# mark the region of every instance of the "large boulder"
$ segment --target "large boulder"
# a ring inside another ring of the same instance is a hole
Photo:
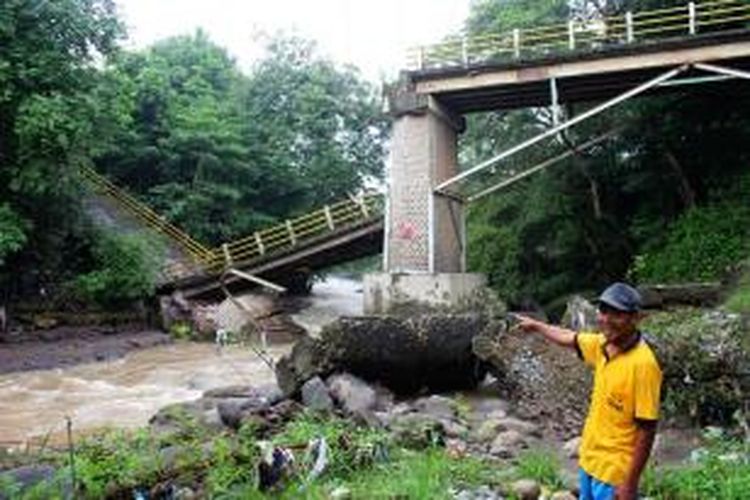
[[[334,408],[334,404],[329,392],[328,388],[320,378],[316,376],[307,381],[302,387],[301,390],[302,402],[306,407],[316,411],[332,411]]]
[[[297,342],[290,353],[277,363],[276,375],[280,388],[288,395],[295,395],[307,380],[317,375],[323,377],[335,372],[347,372],[372,382],[376,381],[398,393],[411,393],[423,388],[438,390],[472,387],[485,375],[483,368],[472,351],[472,338],[486,327],[489,318],[482,314],[455,314],[445,313],[420,315],[411,317],[375,316],[361,317],[344,317],[326,326],[317,339],[307,337]]]
[[[365,416],[374,411],[377,403],[377,394],[375,390],[362,380],[350,374],[337,374],[329,378],[328,383],[329,389],[331,394],[347,414],[355,416]]]

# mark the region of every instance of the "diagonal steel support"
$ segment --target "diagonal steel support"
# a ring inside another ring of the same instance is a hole
[[[227,279],[232,275],[259,285],[269,289],[277,293],[282,293],[286,292],[286,288],[266,280],[254,275],[249,274],[234,268],[228,268],[222,274],[220,278],[220,287],[226,296],[237,308],[245,313],[253,326],[260,336],[261,345],[260,349],[251,344],[250,345],[251,350],[272,370],[274,370],[274,364],[273,359],[267,354],[267,342],[266,333],[263,327],[259,322],[254,312],[232,294],[229,290],[227,284]]]
[[[480,164],[439,184],[434,190],[436,192],[444,190],[448,187],[469,177],[545,139],[555,135],[604,111],[663,83],[686,70],[689,66],[683,65],[668,71],[585,112],[569,120],[515,146]]]
[[[716,73],[727,76],[745,79],[750,79],[750,72],[710,64],[700,63],[696,63],[692,66],[703,71]]]
[[[482,198],[498,190],[513,184],[530,175],[591,147],[605,141],[621,131],[621,129],[617,128],[574,147],[571,149],[552,158],[545,160],[538,164],[522,172],[500,182],[486,189],[468,197],[466,202],[470,203]]]

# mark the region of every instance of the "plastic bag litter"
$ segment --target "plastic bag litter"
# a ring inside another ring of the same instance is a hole
[[[320,476],[328,465],[328,456],[329,454],[328,445],[324,437],[319,437],[311,440],[308,444],[306,454],[306,463],[311,466],[310,470],[307,477],[307,481],[309,482]]]
[[[274,447],[265,442],[260,444],[262,452],[262,459],[258,466],[259,486],[260,491],[266,491],[281,483],[284,479],[293,475],[294,463],[294,456],[290,449],[279,447]]]

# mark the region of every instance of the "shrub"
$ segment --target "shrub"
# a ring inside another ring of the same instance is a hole
[[[159,265],[162,260],[163,248],[143,236],[135,234],[120,234],[101,232],[92,249],[94,268],[90,271],[77,277],[72,284],[74,291],[79,298],[105,306],[111,306],[143,299],[153,294]]]
[[[693,208],[681,216],[668,228],[663,243],[647,248],[645,252],[635,258],[630,274],[639,282],[664,282],[707,281],[720,279],[727,270],[746,256],[750,247],[750,233],[747,222],[750,215],[750,210],[746,204],[727,201],[718,204]]]
[[[0,265],[4,265],[4,260],[6,256],[21,249],[26,244],[26,231],[29,224],[14,212],[7,203],[0,204]]]
[[[138,486],[154,484],[163,472],[157,442],[146,430],[130,433],[118,431],[103,434],[85,440],[79,444],[75,458],[77,482],[83,493],[85,498],[102,498],[124,493]]]
[[[667,416],[688,416],[701,423],[731,423],[734,412],[741,408],[746,388],[743,381],[744,373],[750,364],[750,353],[748,339],[739,316],[718,311],[707,313],[694,309],[684,309],[675,311],[654,314],[646,319],[642,327],[655,338],[655,349],[664,373],[663,406]]]

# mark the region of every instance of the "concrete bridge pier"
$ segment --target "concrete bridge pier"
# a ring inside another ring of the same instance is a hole
[[[394,120],[386,201],[383,261],[383,273],[365,276],[364,305],[365,313],[385,313],[402,306],[418,303],[434,306],[453,306],[486,282],[482,275],[465,273],[465,230],[463,206],[459,199],[432,193],[437,185],[457,174],[457,135],[466,128],[463,118],[442,105],[432,95],[416,93],[406,85],[389,91],[389,111]]]

